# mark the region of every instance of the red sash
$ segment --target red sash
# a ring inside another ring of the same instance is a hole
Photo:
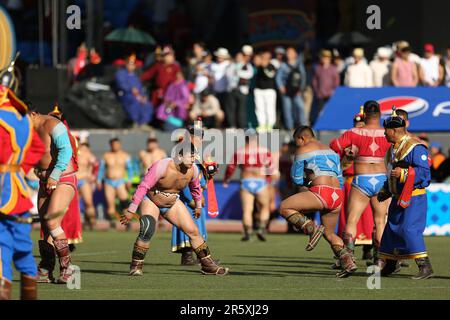
[[[399,197],[397,204],[403,208],[407,208],[410,204],[413,190],[414,190],[415,171],[413,167],[409,167],[408,170],[408,176],[402,190],[401,194]]]
[[[207,183],[207,189],[208,205],[207,212],[208,210],[208,215],[213,218],[217,217],[219,213],[219,210],[216,195],[214,183],[213,179],[209,179]]]

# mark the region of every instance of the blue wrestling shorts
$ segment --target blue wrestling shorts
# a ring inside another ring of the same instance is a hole
[[[158,207],[160,211],[160,214],[164,216],[172,207],[167,207],[169,208],[163,207],[164,208]],[[144,200],[148,200],[152,202],[154,202],[146,195],[144,198]],[[178,198],[179,200],[179,196],[178,194]]]
[[[267,184],[267,183],[266,179],[262,178],[244,178],[246,179],[242,179],[241,188],[242,189],[247,191],[255,195],[259,193]]]
[[[362,193],[371,198],[375,196],[379,193],[383,186],[387,178],[386,174],[361,174],[359,175],[355,175],[352,183],[352,187],[354,187],[361,191]]]
[[[104,181],[105,184],[110,186],[114,188],[117,188],[125,184],[125,180],[123,179],[111,179],[105,178]]]
[[[79,189],[87,182],[83,179],[79,179],[77,184],[77,188]]]

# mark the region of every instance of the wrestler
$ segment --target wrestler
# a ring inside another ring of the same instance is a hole
[[[353,163],[357,152],[353,146],[346,148],[344,153],[341,157],[341,166],[343,171],[344,183],[344,199],[342,204],[339,219],[338,234],[342,239],[342,234],[345,229],[347,218],[346,214],[347,214],[348,199],[350,192],[352,182],[354,178],[354,167]],[[374,229],[373,216],[370,205],[368,205],[362,215],[357,225],[357,229],[355,245],[362,245],[363,251],[362,260],[373,260],[372,249],[372,234]],[[360,128],[364,127],[364,111],[362,106],[360,112],[353,117],[353,128]],[[341,267],[337,262],[332,268],[338,269]],[[373,262],[367,261],[368,264]]]
[[[280,208],[280,214],[299,231],[303,231],[310,238],[306,248],[307,252],[313,250],[322,236],[328,241],[334,254],[341,260],[341,264],[345,264],[347,260],[352,258],[346,253],[342,239],[336,235],[334,231],[337,224],[340,208],[344,196],[341,188],[343,182],[339,156],[327,146],[317,140],[311,128],[306,126],[300,126],[294,132],[294,140],[297,147],[294,163],[291,169],[291,176],[294,184],[301,187],[299,192],[282,201]],[[320,211],[322,226],[317,226],[313,220],[309,219],[306,214]]]
[[[105,153],[100,164],[99,173],[97,179],[97,189],[101,190],[104,185],[104,191],[107,204],[107,213],[111,220],[111,227],[114,228],[116,224],[113,222],[116,212],[116,207],[115,202],[116,196],[119,200],[119,210],[122,215],[126,210],[129,199],[128,191],[131,187],[131,181],[133,174],[131,159],[130,155],[121,149],[121,141],[117,138],[110,139],[110,147],[111,151]]]
[[[78,184],[78,189],[82,199],[84,203],[85,211],[85,223],[92,231],[96,223],[96,215],[93,198],[93,185],[96,181],[94,172],[98,162],[96,158],[90,149],[88,142],[84,142],[80,144],[78,152],[78,170],[77,174]]]
[[[354,162],[354,168],[355,174],[350,192],[348,203],[347,223],[343,234],[343,238],[347,251],[352,257],[348,265],[342,265],[343,270],[340,274],[341,277],[346,277],[357,270],[354,255],[354,249],[356,237],[358,221],[369,203],[370,203],[374,217],[375,230],[373,239],[374,243],[374,263],[378,264],[378,251],[386,220],[386,216],[388,203],[384,202],[382,203],[377,200],[377,195],[386,180],[386,168],[384,162],[384,157],[389,146],[389,144],[384,135],[384,131],[380,124],[381,113],[379,104],[375,101],[368,101],[364,104],[365,126],[361,128],[354,128],[347,131],[338,138],[331,142],[330,147],[340,155],[344,154],[346,148],[351,147],[355,149],[356,158]]]
[[[230,180],[236,168],[239,164],[241,171],[241,188],[240,192],[243,214],[242,218],[244,235],[241,240],[244,241],[249,241],[253,231],[253,214],[255,199],[259,218],[256,226],[257,230],[256,235],[260,241],[266,241],[266,230],[270,215],[270,194],[267,179],[268,171],[271,167],[271,152],[266,148],[258,146],[258,137],[255,129],[249,129],[246,133],[246,142],[244,147],[236,151],[226,169],[225,177],[222,185],[227,188]]]
[[[415,259],[419,269],[419,273],[411,279],[418,280],[427,279],[435,275],[425,246],[423,235],[426,226],[427,214],[427,200],[426,189],[429,185],[431,180],[429,155],[426,146],[417,139],[407,134],[405,119],[398,116],[394,107],[392,115],[383,122],[387,139],[392,144],[385,157],[388,170],[388,179],[378,196],[379,200],[384,201],[392,196],[388,214],[388,221],[382,237],[380,249],[380,257],[385,259],[385,264],[381,272],[381,276],[387,276],[398,270],[398,260]]]
[[[211,207],[217,203],[213,181],[213,176],[217,173],[218,167],[211,159],[202,163],[198,158],[195,164],[198,168],[199,172],[199,180],[202,191],[202,204],[204,203],[200,216],[195,218],[195,202],[190,191],[189,187],[185,187],[180,193],[180,199],[184,204],[191,215],[204,240],[208,241],[208,234],[206,228],[206,214],[218,214],[217,207],[211,209],[216,212],[208,212]],[[194,257],[193,250],[190,243],[188,235],[175,226],[172,229],[172,252],[181,253],[181,265],[196,265],[200,263]],[[188,127],[191,142],[197,150],[201,149],[204,133],[201,119],[193,123],[195,124]],[[219,265],[219,260],[215,262]]]
[[[207,244],[201,235],[190,214],[179,198],[179,192],[189,185],[195,205],[195,217],[198,218],[202,210],[202,200],[198,168],[194,165],[195,159],[195,147],[191,144],[180,144],[180,149],[174,158],[165,158],[154,163],[149,169],[136,191],[126,213],[121,220],[122,224],[127,224],[136,212],[139,206],[141,211],[140,230],[133,249],[129,276],[143,276],[143,267],[145,256],[149,248],[150,241],[155,231],[156,223],[160,215],[173,225],[182,230],[189,237],[191,246],[200,261],[202,273],[208,275],[226,275],[230,269],[219,266],[212,258]]]
[[[145,174],[152,164],[157,161],[167,157],[166,153],[163,149],[159,147],[157,138],[153,137],[149,137],[147,141],[147,149],[145,150],[141,150],[139,153],[139,157],[141,164],[142,172]]]
[[[67,127],[54,116],[40,114],[36,111],[31,111],[31,117],[34,127],[44,144],[46,149],[34,171],[40,180],[40,184],[38,196],[38,208],[41,219],[41,229],[43,233],[43,240],[39,240],[39,249],[41,256],[41,261],[38,268],[39,282],[46,282],[67,283],[74,271],[70,268],[71,260],[67,235],[60,225],[64,217],[57,214],[67,210],[77,192],[76,164],[73,158],[74,153]],[[53,272],[55,261],[55,248],[60,264],[60,277],[54,281]],[[47,215],[56,215],[55,219],[47,220],[43,219]]]
[[[76,250],[75,244],[82,243],[82,233],[81,216],[80,212],[79,205],[78,189],[77,189],[61,222],[61,227],[64,231],[68,240],[70,253]],[[71,133],[67,122],[63,114],[59,109],[58,105],[55,105],[54,110],[47,115],[52,116],[59,120],[65,125],[68,132],[69,137],[72,148],[72,156],[71,160],[74,167],[75,172],[79,171],[78,170],[78,143],[77,138]],[[41,229],[41,231],[41,238],[45,237]]]

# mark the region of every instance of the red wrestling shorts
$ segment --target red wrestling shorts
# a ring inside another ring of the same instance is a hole
[[[308,189],[324,204],[325,209],[332,210],[339,208],[342,204],[344,198],[344,194],[342,189],[328,186],[324,185],[316,185],[318,186],[313,186]]]
[[[64,184],[71,186],[75,191],[76,193],[77,191],[77,180],[76,173],[74,172],[70,173],[69,173],[61,175],[61,176],[57,184],[59,185]],[[40,180],[40,189],[41,187],[44,191],[46,188],[46,181]],[[53,190],[46,190],[48,194],[51,194]]]

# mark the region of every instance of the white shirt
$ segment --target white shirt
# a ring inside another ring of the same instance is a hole
[[[249,94],[249,84],[254,75],[254,70],[253,66],[249,63],[244,64],[240,63],[233,63],[231,70],[232,70],[230,77],[231,81],[230,85],[230,89],[234,89],[238,88],[241,93],[245,95]]]
[[[376,59],[371,61],[370,66],[372,72],[373,78],[373,86],[376,87],[388,86],[389,84],[389,75],[391,63],[389,60],[382,61],[378,59]]]
[[[372,87],[373,85],[372,72],[370,67],[363,61],[358,62],[360,63],[350,65],[347,70],[344,83],[346,86],[358,88],[363,88]]]
[[[195,85],[193,91],[195,94],[199,94],[200,93],[207,88],[208,88],[209,80],[209,79],[205,74],[199,73],[195,78]]]
[[[215,92],[219,92],[219,93],[228,91],[229,87],[228,78],[228,69],[230,65],[230,61],[226,60],[220,63],[213,63],[211,67],[212,77],[213,75],[214,83],[213,88]]]
[[[281,64],[281,62],[277,59],[274,58],[270,60],[270,62],[275,68],[277,70],[280,68]]]
[[[428,59],[424,58],[421,59],[420,64],[421,67],[423,71],[424,76],[424,80],[427,82],[426,86],[427,84],[436,82],[439,78],[439,58],[434,55]]]

